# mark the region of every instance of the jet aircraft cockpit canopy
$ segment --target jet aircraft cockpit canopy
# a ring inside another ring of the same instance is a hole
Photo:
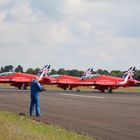
[[[96,73],[97,74],[93,74],[89,77],[86,79],[94,78],[100,76],[100,74]]]
[[[49,76],[52,78],[57,78],[63,75],[59,74],[54,74]]]
[[[0,73],[0,76],[7,76],[15,73],[17,72],[2,72],[4,73]]]

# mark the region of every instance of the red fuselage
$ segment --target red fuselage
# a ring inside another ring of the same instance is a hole
[[[72,90],[74,88],[80,86],[94,86],[94,88],[100,90],[101,92],[105,92],[103,91],[108,90],[110,92],[112,92],[112,90],[120,87],[134,86],[139,83],[140,83],[139,81],[135,80],[130,80],[129,78],[126,82],[124,78],[110,76],[102,75],[97,76],[87,79],[82,79],[78,77],[63,75],[53,78],[49,78],[51,79],[45,83],[51,84],[55,84],[59,87],[65,90],[68,89]],[[45,82],[45,79],[44,80]]]
[[[27,87],[28,86],[29,86],[31,81],[35,78],[39,77],[36,75],[29,74],[17,72],[6,72],[8,73],[4,73],[0,75],[0,83],[9,83],[13,86],[18,87],[20,90],[22,86],[25,90]]]

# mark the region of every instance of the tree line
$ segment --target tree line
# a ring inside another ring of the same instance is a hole
[[[8,65],[0,68],[0,73],[12,71],[18,72],[22,72],[30,74],[38,74],[38,73],[40,70],[40,68],[34,68],[36,69],[30,68],[28,68],[25,72],[22,66],[20,65],[18,65],[18,66],[14,68],[14,66],[12,65]],[[61,68],[57,70],[53,69],[50,69],[52,70],[48,73],[51,75],[57,74],[66,75],[75,76],[80,77],[84,72],[83,70],[79,70],[75,69],[71,70],[66,70],[63,68]],[[113,70],[109,72],[110,71],[106,70],[98,69],[97,71],[93,71],[93,74],[96,74],[107,75],[121,77],[123,75],[124,71],[117,70]],[[134,78],[140,81],[140,70],[136,70]]]

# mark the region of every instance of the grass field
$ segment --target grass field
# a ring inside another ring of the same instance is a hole
[[[70,130],[66,130],[58,127],[59,126],[48,125],[41,123],[37,122],[26,117],[17,115],[9,112],[6,112],[0,111],[0,140],[95,140],[95,138],[78,134],[75,132]]]
[[[16,88],[14,87],[9,84],[0,84],[0,88]]]
[[[116,92],[140,92],[140,87],[128,87],[126,88],[119,88],[113,91]]]

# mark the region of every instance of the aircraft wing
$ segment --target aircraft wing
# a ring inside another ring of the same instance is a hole
[[[31,82],[32,80],[33,79],[25,78],[15,78],[14,80],[14,78],[9,81],[11,82]]]
[[[135,85],[140,84],[140,81],[136,80],[128,80],[128,83],[131,84]]]

